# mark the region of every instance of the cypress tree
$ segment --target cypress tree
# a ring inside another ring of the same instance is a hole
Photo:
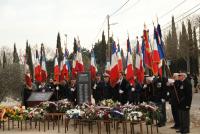
[[[189,52],[188,51],[189,56],[188,61],[189,59],[188,64],[189,64],[188,67],[188,73],[189,71],[192,75],[194,72],[194,49],[192,35],[192,28],[190,20],[188,20],[188,44],[187,44]]]
[[[16,44],[14,42],[14,46],[13,57],[13,63],[19,63],[19,58],[16,47]]]
[[[177,50],[178,42],[176,30],[174,18],[174,16],[172,16],[172,31],[171,35],[172,33],[171,40],[172,50],[171,48],[172,52],[172,57],[171,57],[173,60],[177,58]]]
[[[45,59],[45,50],[43,42],[41,45],[40,52],[40,66],[42,63],[42,58],[44,57]]]
[[[166,38],[166,56],[168,59],[172,59],[172,54],[173,56],[172,52],[172,48],[171,39],[172,34],[171,36],[171,32],[170,29]]]
[[[61,41],[60,34],[58,32],[57,39],[57,47],[56,47],[58,51],[58,63],[60,67],[60,64],[63,59],[63,54],[61,45]]]
[[[27,61],[27,63],[28,63],[31,75],[32,79],[33,77],[33,72],[34,74],[33,70],[33,66],[32,55],[30,44],[28,47]]]
[[[73,49],[73,53],[76,54],[78,47],[77,41],[75,37],[74,39],[74,44]]]
[[[5,52],[4,50],[3,57],[3,68],[5,68],[7,63],[7,61]]]
[[[194,52],[194,72],[195,74],[199,74],[199,65],[198,56],[199,58],[198,51],[198,47],[196,33],[196,29],[197,28],[193,27],[193,38]]]
[[[121,54],[123,66],[123,70],[125,70],[126,66],[126,59],[125,58],[123,49],[121,49]]]
[[[187,61],[189,53],[187,43],[188,45],[188,37],[186,29],[184,22],[182,22],[182,31],[179,43],[180,45],[180,49],[179,47],[180,52],[181,53],[179,53],[181,57],[185,59],[185,61]]]
[[[106,43],[104,31],[102,33],[101,49],[100,48],[101,54],[101,61],[102,59],[101,63],[102,69],[105,67],[106,63],[106,45],[107,47]]]

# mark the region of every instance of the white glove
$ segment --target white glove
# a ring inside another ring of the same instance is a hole
[[[131,91],[134,92],[135,90],[135,88],[131,88]]]
[[[170,96],[170,94],[171,93],[167,92],[167,96]]]
[[[73,88],[71,88],[71,91],[74,92],[76,90]]]
[[[119,92],[120,94],[124,93],[124,91],[120,89]]]
[[[161,99],[161,100],[164,104],[165,100],[165,99]]]
[[[147,88],[147,84],[146,83],[143,87],[143,88]]]
[[[95,84],[93,87],[93,89],[96,89],[97,85]]]
[[[59,90],[59,87],[57,85],[56,90]]]

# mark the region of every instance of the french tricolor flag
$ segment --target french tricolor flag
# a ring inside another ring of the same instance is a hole
[[[76,58],[76,67],[75,67],[78,73],[79,72],[84,72],[84,67],[83,63],[81,49],[80,42],[78,39],[78,48]]]
[[[54,62],[54,81],[59,82],[60,70],[58,63],[57,53],[56,51],[56,56]]]
[[[118,59],[117,61],[118,57],[117,59],[116,46],[115,41],[113,41],[112,46],[112,53],[111,60],[111,64],[110,69],[111,67],[110,74],[110,82],[112,87],[114,87],[119,79],[119,74],[118,63]]]
[[[94,52],[92,49],[91,54],[91,60],[90,71],[92,80],[95,80],[95,78],[97,71],[96,62]]]
[[[158,50],[161,62],[160,60],[160,62],[158,66],[159,70],[160,77],[161,75],[162,77],[162,71],[163,73],[162,66],[162,62],[165,57],[164,48],[164,43],[162,39],[162,34],[160,25],[158,23],[157,27],[158,35]]]
[[[63,61],[61,63],[61,74],[60,81],[63,80],[67,80],[68,82],[69,78],[69,75],[68,70],[69,72],[68,65],[68,59],[67,61],[68,52],[66,48]]]
[[[129,81],[130,85],[134,85],[134,75],[133,64],[132,53],[129,39],[128,37],[127,42],[127,60],[126,75],[126,79]]]
[[[39,63],[39,57],[38,50],[36,50],[36,54],[35,65],[34,69],[35,79],[38,83],[40,83],[42,79],[41,74],[41,67]]]
[[[77,74],[76,65],[76,60],[77,62],[76,58],[76,54],[74,54],[72,62],[72,73],[71,71],[72,75],[72,78],[76,78]]]
[[[158,51],[158,47],[159,41],[157,29],[154,27],[154,38],[153,49],[152,54],[153,68],[152,66],[153,73],[154,75],[158,75],[158,65],[160,62],[160,56]]]
[[[123,70],[123,66],[121,54],[121,49],[119,43],[118,46],[117,54],[118,62],[118,66],[119,72],[122,72]]]
[[[137,78],[139,83],[143,83],[144,77],[144,71],[143,62],[143,58],[142,54],[141,47],[138,40],[137,39],[136,52],[136,62],[135,66],[136,68],[136,72]]]
[[[47,73],[46,66],[46,62],[45,53],[44,46],[42,46],[42,50],[41,54],[42,52],[42,57],[41,70],[41,74],[42,78],[41,82],[46,82],[48,74]]]

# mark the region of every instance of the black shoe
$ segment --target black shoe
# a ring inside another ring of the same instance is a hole
[[[169,127],[172,129],[179,129],[179,126],[171,126],[173,127]]]
[[[158,127],[162,127],[166,125],[164,124],[157,124]]]
[[[188,131],[183,131],[177,130],[176,133],[186,134],[190,132]]]

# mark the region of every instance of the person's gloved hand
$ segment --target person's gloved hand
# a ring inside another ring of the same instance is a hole
[[[74,92],[76,90],[73,88],[71,88],[71,91]]]
[[[147,88],[147,84],[146,83],[143,87],[143,88]]]
[[[186,106],[186,109],[190,109],[190,106]]]
[[[93,87],[93,89],[96,89],[97,85],[95,84]]]
[[[124,91],[120,89],[119,92],[120,94],[124,93]]]
[[[165,101],[165,99],[161,99],[162,103],[166,102]]]

